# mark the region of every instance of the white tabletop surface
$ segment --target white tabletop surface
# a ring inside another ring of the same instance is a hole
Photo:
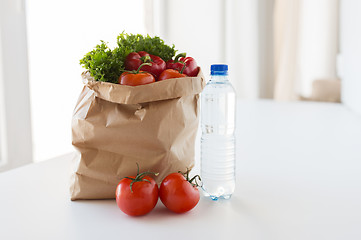
[[[231,200],[214,202],[203,197],[195,209],[185,214],[172,214],[159,202],[156,208],[148,215],[141,217],[129,217],[119,210],[114,200],[96,200],[71,202],[68,191],[71,155],[65,156],[39,163],[26,166],[0,174],[0,239],[61,239],[65,240],[78,239],[231,239],[289,240],[304,239],[310,240],[361,239],[361,116],[354,114],[341,105],[335,104],[307,103],[276,103],[268,101],[238,103],[237,139],[237,189]]]

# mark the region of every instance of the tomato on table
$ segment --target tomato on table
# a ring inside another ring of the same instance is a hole
[[[116,201],[118,206],[122,211],[128,215],[133,216],[137,216],[144,215],[148,213],[156,206],[158,199],[158,186],[154,180],[146,174],[157,174],[150,172],[139,173],[139,167],[137,176],[131,176],[123,178],[119,183],[116,189]]]
[[[200,196],[197,183],[192,183],[197,177],[200,181],[200,177],[197,175],[189,180],[188,174],[189,172],[188,170],[186,174],[176,173],[171,173],[162,181],[159,192],[159,196],[163,204],[169,209],[174,212],[179,213],[183,213],[188,211],[194,208],[199,202]]]

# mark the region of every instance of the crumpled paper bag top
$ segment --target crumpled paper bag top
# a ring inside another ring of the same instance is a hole
[[[205,86],[205,81],[201,70],[199,72],[197,77],[191,77],[170,79],[159,81],[154,83],[136,86],[132,86],[122,85],[105,82],[94,81],[94,80],[87,71],[82,74],[83,81],[89,89],[93,90],[98,97],[111,102],[123,104],[135,104],[177,98],[184,96],[199,94]],[[203,81],[198,81],[200,77]]]

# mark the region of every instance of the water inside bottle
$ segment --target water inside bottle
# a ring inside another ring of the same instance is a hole
[[[201,126],[202,130],[201,145],[201,172],[204,194],[214,200],[221,198],[229,199],[235,190],[235,138],[234,134],[235,130],[235,110],[236,98],[234,89],[227,79],[227,76],[212,76],[212,78],[203,91],[201,99]]]

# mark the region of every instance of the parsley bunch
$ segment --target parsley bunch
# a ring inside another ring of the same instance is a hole
[[[127,55],[132,52],[146,51],[150,54],[161,57],[165,62],[175,56],[176,51],[174,45],[170,46],[166,45],[163,40],[158,37],[151,37],[148,35],[144,36],[140,34],[131,34],[121,33],[117,38],[117,47],[111,50],[103,40],[93,50],[88,53],[80,60],[80,64],[89,71],[90,75],[96,80],[106,82],[117,83],[119,77],[124,70],[124,62]]]

